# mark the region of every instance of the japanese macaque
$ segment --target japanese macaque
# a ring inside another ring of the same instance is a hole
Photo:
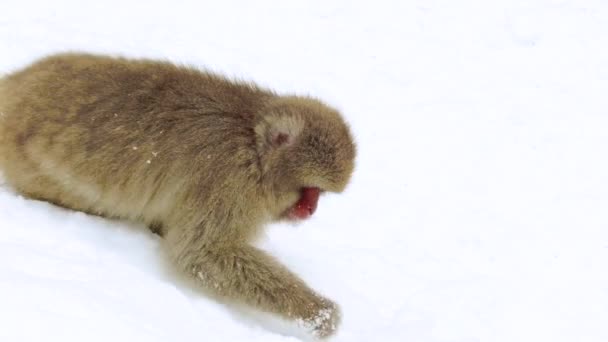
[[[332,336],[341,320],[337,304],[312,290],[299,278],[266,253],[250,244],[266,223],[279,220],[301,220],[313,215],[322,192],[343,192],[354,169],[355,147],[349,128],[337,111],[315,99],[295,96],[281,96],[250,83],[235,82],[211,73],[152,60],[134,60],[82,54],[61,54],[45,58],[0,80],[0,166],[9,185],[26,196],[97,215],[143,222],[161,236],[169,256],[178,270],[189,276],[203,290],[228,302],[253,307],[298,323],[320,338]]]

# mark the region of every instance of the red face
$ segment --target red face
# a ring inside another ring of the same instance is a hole
[[[302,188],[300,198],[296,204],[291,208],[288,211],[286,215],[289,219],[296,220],[301,220],[309,218],[316,210],[319,197],[320,193],[320,189],[313,187],[306,187]]]

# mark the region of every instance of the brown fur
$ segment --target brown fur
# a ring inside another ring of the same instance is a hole
[[[279,96],[254,84],[234,82],[210,73],[150,60],[132,60],[80,54],[62,54],[49,57],[0,80],[0,165],[9,184],[28,196],[89,213],[144,222],[164,237],[169,254],[179,269],[191,276],[202,288],[228,300],[249,305],[303,323],[319,338],[332,335],[340,319],[337,304],[317,294],[273,258],[249,243],[266,223],[279,219],[298,199],[300,189],[305,186],[315,186],[327,191],[342,192],[353,170],[355,150],[349,130],[338,112],[314,99],[291,96]]]

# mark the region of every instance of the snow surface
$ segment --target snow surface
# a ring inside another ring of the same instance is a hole
[[[79,50],[167,59],[206,67],[284,91],[319,96],[340,108],[352,125],[359,146],[358,167],[350,188],[344,195],[323,198],[315,218],[301,226],[272,226],[262,245],[317,289],[341,304],[345,319],[334,341],[506,341],[608,341],[608,4],[605,0],[519,1],[446,0],[358,1],[204,1],[136,2],[109,0],[90,2],[58,0],[37,2],[4,0],[0,7],[0,73],[14,70],[45,54],[62,50]],[[93,217],[22,198],[5,186],[0,188],[0,341],[298,341],[288,332],[245,317],[182,285],[163,263],[157,238],[140,226]]]

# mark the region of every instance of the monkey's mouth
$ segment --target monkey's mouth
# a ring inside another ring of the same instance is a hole
[[[305,187],[301,189],[300,198],[293,207],[288,210],[286,214],[287,218],[294,220],[303,220],[308,218],[313,215],[316,210],[320,193],[320,189],[315,187]]]

